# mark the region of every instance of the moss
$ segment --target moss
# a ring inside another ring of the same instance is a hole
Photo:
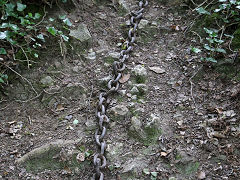
[[[112,63],[116,60],[112,57],[106,57],[105,59],[104,57],[104,62],[108,64],[114,64]]]
[[[157,141],[159,136],[161,133],[161,129],[157,128],[159,127],[153,126],[149,126],[144,128],[144,132],[146,133],[146,139],[143,140],[144,145],[148,146],[154,144],[156,144]]]
[[[155,36],[158,32],[158,28],[157,27],[153,27],[149,26],[140,31],[140,41],[144,43],[147,43],[155,40],[156,39]]]
[[[180,170],[182,174],[189,176],[196,173],[199,167],[200,163],[198,162],[191,162],[186,164],[180,163],[179,162],[176,166],[178,170],[179,169]]]
[[[44,153],[39,157],[36,157],[31,159],[26,162],[25,166],[27,171],[35,171],[33,172],[43,171],[44,169],[48,169],[52,170],[59,169],[64,167],[64,165],[58,161],[58,160],[54,158],[55,155],[60,152],[60,148],[51,148],[50,150]]]
[[[70,160],[66,162],[60,161],[59,158],[55,158],[59,153],[61,150],[61,148],[56,148],[50,148],[50,150],[45,152],[39,156],[38,157],[34,157],[28,160],[24,165],[27,171],[32,172],[39,172],[43,171],[47,169],[50,170],[63,169],[66,167],[71,168],[69,169],[73,170],[77,167],[81,169],[86,168],[91,162],[87,160],[86,160],[80,164],[79,163],[76,158],[77,154],[74,154]]]
[[[121,5],[119,5],[117,9],[118,11],[119,16],[124,16],[128,13],[127,9],[126,9]]]
[[[138,131],[134,130],[130,130],[128,133],[129,136],[144,144],[146,146],[148,146],[156,144],[157,141],[159,136],[161,133],[161,128],[160,130],[157,126],[153,125],[155,126],[148,126],[143,128],[143,131],[139,130]]]
[[[233,33],[234,39],[233,37],[232,43],[233,49],[240,49],[240,27]]]
[[[140,84],[144,84],[146,81],[146,77],[137,75],[135,78],[135,83]]]

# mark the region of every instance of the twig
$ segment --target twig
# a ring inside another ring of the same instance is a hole
[[[9,66],[1,62],[0,63],[5,66],[13,72],[19,76],[29,84],[34,92],[35,92],[36,95],[39,95],[35,89],[34,88],[32,84],[28,79],[24,77],[16,71]]]
[[[197,108],[194,96],[193,95],[193,88],[194,82],[193,84],[192,80],[203,66],[202,64],[198,69],[189,80],[189,81],[191,85],[190,91],[191,93],[191,97],[193,101],[195,107],[197,110]]]
[[[42,95],[43,91],[36,96],[25,101],[19,100],[14,100],[17,102],[23,103],[27,103],[28,102],[36,99]]]
[[[199,37],[200,41],[200,43],[202,43],[202,39],[200,35],[196,32],[194,31],[189,31],[191,32]]]
[[[43,12],[44,10],[44,14],[41,20],[35,25],[33,26],[36,27],[42,23],[46,16],[47,12],[45,11],[46,5],[44,5]]]
[[[208,0],[206,0],[202,3],[199,5],[198,5],[191,0],[194,5],[196,6],[198,6],[191,11],[194,11],[206,3]]]
[[[28,70],[30,67],[30,61],[26,53],[22,47],[23,46],[16,45],[19,47],[20,47],[24,54],[27,60],[28,66]]]

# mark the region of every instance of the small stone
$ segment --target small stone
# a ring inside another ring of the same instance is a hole
[[[72,70],[74,72],[78,72],[79,71],[78,66],[74,66]]]
[[[92,130],[96,128],[96,124],[95,120],[91,119],[88,119],[86,123],[84,124],[87,126],[87,130]]]
[[[137,95],[134,95],[130,98],[133,100],[137,100]]]
[[[156,21],[152,21],[151,25],[154,26],[158,26],[157,22]]]
[[[133,94],[135,94],[139,93],[139,91],[137,87],[135,85],[131,90],[132,95]]]
[[[125,1],[127,0],[118,0],[118,4],[128,11],[129,13],[130,11],[130,5]]]
[[[119,94],[122,96],[125,96],[126,94],[126,90],[119,90]]]
[[[201,180],[206,178],[206,175],[204,171],[201,171],[198,175],[198,179],[200,179]]]
[[[115,59],[119,59],[120,57],[120,53],[118,52],[111,52],[111,54],[110,52],[108,56],[114,58]]]
[[[110,112],[111,112],[115,115],[124,116],[128,114],[129,110],[125,105],[118,105],[116,106],[115,106],[110,109],[109,108]]]
[[[146,93],[148,89],[147,85],[145,84],[135,84],[135,85],[138,89],[138,90],[143,92]]]
[[[147,71],[145,67],[141,65],[138,65],[134,67],[133,72],[136,74],[134,75],[141,76],[146,76],[147,75]]]
[[[149,21],[144,19],[141,19],[141,20],[138,26],[139,29],[142,29],[149,24]]]
[[[95,60],[96,58],[96,53],[91,49],[90,49],[88,54],[86,55],[88,56],[85,56],[86,59],[91,60]]]
[[[124,23],[128,26],[130,26],[131,25],[130,20],[128,20]]]
[[[70,30],[70,34],[69,35],[81,41],[81,42],[90,41],[92,40],[92,37],[86,25],[85,24],[81,24],[79,25],[77,30]]]
[[[50,86],[54,84],[54,83],[53,79],[49,76],[47,76],[45,77],[40,80],[41,84],[43,84],[45,86]]]
[[[158,74],[162,74],[166,72],[165,70],[159,67],[155,66],[153,67],[149,67],[150,70]]]
[[[131,119],[131,124],[134,130],[140,130],[142,126],[142,122],[135,116],[134,115]]]

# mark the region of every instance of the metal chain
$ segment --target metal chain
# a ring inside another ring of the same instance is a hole
[[[128,40],[125,41],[124,44],[126,48],[120,52],[120,57],[118,61],[114,61],[112,66],[113,68],[113,76],[110,81],[109,79],[108,86],[107,84],[109,90],[106,92],[100,93],[99,98],[98,105],[96,110],[96,114],[98,121],[98,127],[95,133],[95,140],[99,150],[100,151],[95,154],[93,161],[95,168],[95,173],[93,177],[96,180],[102,180],[104,179],[104,175],[102,171],[106,166],[106,158],[105,156],[106,142],[104,139],[106,132],[107,128],[106,127],[107,125],[110,121],[107,115],[106,114],[106,110],[109,103],[109,99],[108,99],[110,95],[118,91],[120,85],[119,80],[122,76],[122,72],[125,70],[126,66],[125,62],[129,57],[129,55],[133,48],[133,43],[135,42],[138,25],[143,15],[144,8],[148,5],[148,1],[146,0],[142,0],[138,2],[139,10],[134,12],[131,12],[131,16],[130,20],[131,26],[128,33]]]

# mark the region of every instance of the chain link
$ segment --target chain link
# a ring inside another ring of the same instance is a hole
[[[128,40],[124,42],[124,44],[126,48],[120,52],[120,57],[118,61],[114,61],[112,66],[113,68],[113,76],[110,81],[109,79],[108,86],[107,84],[109,90],[107,92],[101,93],[100,92],[98,104],[96,111],[96,115],[98,120],[98,127],[95,133],[95,140],[97,145],[100,151],[95,154],[93,162],[95,167],[95,173],[93,177],[96,180],[102,180],[104,179],[104,175],[101,170],[105,168],[106,166],[106,158],[105,156],[106,142],[104,139],[107,130],[107,126],[110,121],[107,115],[106,116],[106,111],[108,104],[108,99],[110,95],[118,91],[120,84],[119,80],[122,76],[122,72],[125,70],[126,66],[125,62],[129,57],[129,55],[133,48],[133,43],[135,42],[138,25],[143,15],[144,8],[148,5],[148,1],[146,0],[141,0],[137,5],[141,8],[137,11],[131,13],[130,21],[131,27],[128,32]]]

